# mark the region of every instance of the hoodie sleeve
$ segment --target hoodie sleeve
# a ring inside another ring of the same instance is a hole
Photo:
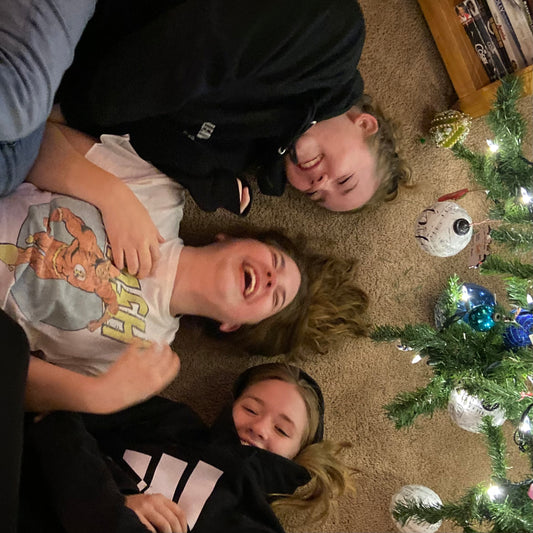
[[[240,210],[240,197],[237,179],[234,173],[223,169],[219,169],[204,176],[196,176],[190,175],[180,172],[177,181],[188,190],[196,204],[203,210],[209,212],[215,211],[219,208],[223,208],[237,215],[245,216],[249,212],[249,208],[252,203],[252,192],[248,182],[240,176],[243,187],[248,187],[250,194],[250,201],[245,211],[241,215]],[[167,175],[173,174],[170,172],[166,171]]]
[[[108,415],[83,415],[83,419],[88,432],[92,435],[100,445],[118,447],[128,442],[148,441],[152,444],[177,443],[183,440],[193,440],[201,438],[207,431],[207,427],[196,413],[189,406],[161,397],[154,397],[149,400],[119,412]]]
[[[147,529],[138,519],[134,512],[124,505],[124,498],[117,487],[93,437],[87,432],[80,416],[73,413],[57,412],[46,416],[39,422],[29,424],[25,435],[26,443],[26,453],[31,453],[33,461],[41,467],[32,481],[42,487],[42,497],[48,499],[49,505],[57,516],[66,533],[147,533]]]

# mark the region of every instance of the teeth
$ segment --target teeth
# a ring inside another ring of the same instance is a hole
[[[241,439],[241,441],[240,441],[242,445],[249,446],[251,445],[247,442]]]
[[[254,292],[256,284],[256,278],[254,270],[248,266],[244,266],[245,280],[245,287],[244,296],[248,296]]]
[[[303,169],[305,170],[314,166],[320,162],[322,160],[323,156],[320,154],[313,159],[304,163],[300,163],[298,166]]]

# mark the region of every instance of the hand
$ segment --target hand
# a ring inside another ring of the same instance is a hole
[[[178,505],[161,494],[136,494],[127,496],[125,505],[135,512],[140,521],[153,533],[187,533],[187,523],[184,511]]]
[[[247,207],[250,201],[250,192],[248,187],[246,185],[243,189],[242,181],[237,178],[237,182],[238,186],[240,201],[240,213],[243,213],[244,211]]]
[[[109,202],[99,206],[102,213],[104,223],[113,254],[113,262],[120,271],[126,264],[129,273],[141,279],[153,273],[160,256],[159,245],[165,241],[154,224],[147,210],[128,187],[121,187],[119,194],[110,195]]]
[[[119,359],[111,366],[107,372],[95,378],[97,382],[95,400],[99,402],[99,407],[92,412],[109,413],[120,410],[140,402],[158,393],[166,387],[177,375],[180,367],[179,357],[172,350],[169,345],[160,345],[153,343],[144,346],[139,342],[128,346]]]

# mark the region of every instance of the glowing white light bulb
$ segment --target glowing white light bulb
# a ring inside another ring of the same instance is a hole
[[[493,500],[502,495],[503,495],[504,491],[503,490],[500,486],[496,485],[492,485],[487,489],[487,493],[490,499]]]
[[[528,192],[524,187],[520,187],[521,197],[522,204],[523,203],[527,205],[527,204],[531,203],[532,199]]]
[[[414,356],[411,362],[413,364],[415,364],[422,360],[422,357],[418,354]]]
[[[493,153],[497,152],[499,149],[499,145],[491,140],[489,139],[486,140],[486,141],[490,151]]]
[[[463,284],[461,291],[462,289],[462,293],[461,297],[464,302],[466,302],[470,299],[470,295],[466,286],[464,285]]]

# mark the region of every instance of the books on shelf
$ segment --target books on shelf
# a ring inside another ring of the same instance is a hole
[[[487,28],[488,21],[484,21],[477,1],[473,0],[466,0],[456,5],[455,10],[475,50],[485,69],[490,80],[494,81],[504,76],[508,70],[502,59],[493,39]]]
[[[494,81],[510,73],[533,63],[533,29],[528,4],[533,0],[465,0],[455,5],[455,11],[479,58],[490,80]]]
[[[493,16],[495,23],[498,27],[507,52],[512,65],[512,70],[517,70],[525,67],[527,64],[526,58],[522,51],[509,19],[506,13],[501,0],[487,0],[488,6]]]
[[[521,50],[525,58],[527,66],[533,63],[533,31],[530,25],[525,7],[526,4],[521,0],[496,0],[497,4],[501,3],[509,20],[515,39]]]

